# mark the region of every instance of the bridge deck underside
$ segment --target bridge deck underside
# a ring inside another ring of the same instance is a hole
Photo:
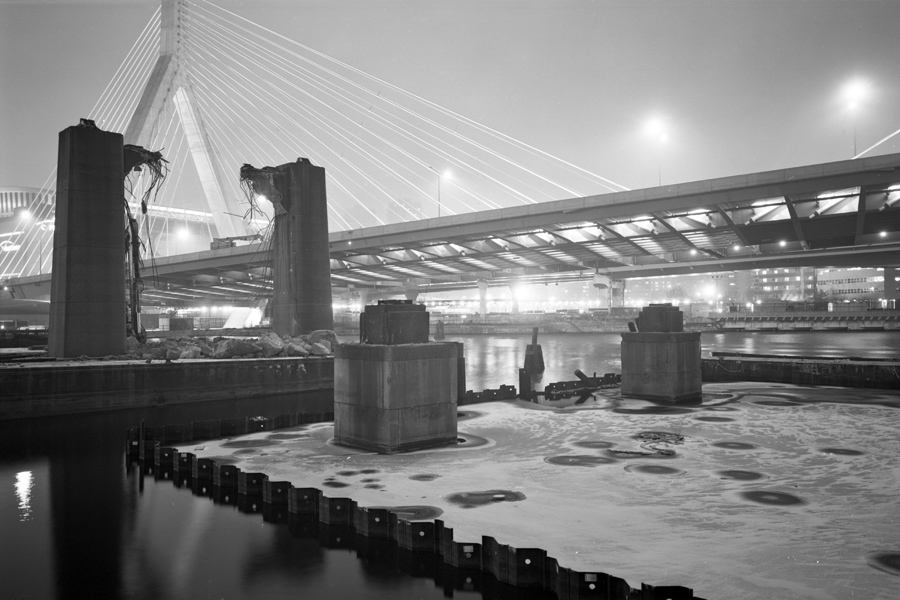
[[[570,281],[587,278],[597,272],[620,278],[789,266],[900,266],[900,154],[793,169],[480,212],[344,232],[332,232],[330,239],[332,285],[337,293],[358,290],[401,293],[410,289],[436,291],[469,288],[484,280],[491,286]],[[151,277],[146,277],[145,302],[241,302],[271,294],[270,254],[263,243],[158,259]],[[14,282],[24,286],[41,280],[33,277]]]

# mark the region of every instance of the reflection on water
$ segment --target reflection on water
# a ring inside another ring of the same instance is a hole
[[[255,598],[296,597],[301,586],[307,597],[440,598],[445,594],[432,580],[416,578],[352,552],[350,547],[330,548],[314,539],[295,536],[285,527],[267,523],[258,515],[242,515],[234,506],[220,506],[168,484],[143,483],[144,478],[127,470],[123,460],[125,430],[144,419],[148,426],[251,415],[271,416],[299,411],[322,412],[332,399],[307,395],[300,398],[268,398],[0,423],[0,578],[4,598],[82,598],[89,592],[92,598],[179,598],[202,597]],[[889,358],[897,355],[898,333],[704,333],[703,350],[782,354]],[[572,379],[575,368],[588,373],[620,372],[619,334],[540,335],[547,370],[542,377],[543,383]],[[484,336],[451,337],[466,344],[467,388],[477,390],[516,383],[530,335]],[[453,597],[467,597],[457,589]]]
[[[723,351],[794,356],[839,357],[850,357],[892,359],[900,358],[900,331],[866,332],[826,332],[769,332],[765,333],[727,332],[703,333],[701,342],[705,350]]]
[[[704,332],[701,337],[702,352],[722,351],[793,356],[852,357],[891,359],[900,356],[900,332],[782,332],[760,333],[736,332]],[[549,382],[574,380],[574,370],[578,368],[590,376],[594,373],[621,372],[620,345],[622,336],[618,333],[585,333],[581,334],[541,334],[538,340],[542,348],[546,369],[542,376],[536,380],[535,389],[541,389]],[[504,384],[518,386],[518,368],[524,365],[525,348],[531,341],[531,334],[507,335],[448,336],[447,341],[464,341],[467,361],[467,389],[478,391],[496,388]]]
[[[33,485],[33,474],[29,471],[24,471],[16,474],[15,492],[18,499],[19,517],[19,521],[27,521],[31,519],[31,496]]]

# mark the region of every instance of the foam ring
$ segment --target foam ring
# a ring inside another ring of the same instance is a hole
[[[752,502],[774,506],[791,506],[802,505],[806,503],[803,499],[786,493],[762,490],[753,490],[751,491],[740,492],[740,496]]]

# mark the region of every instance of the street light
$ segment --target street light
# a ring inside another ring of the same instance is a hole
[[[28,208],[24,208],[20,213],[20,224],[31,220],[33,216],[31,212]],[[37,240],[39,252],[39,274],[42,274],[42,239],[40,234],[37,235]]]
[[[452,179],[452,172],[449,170],[444,170],[443,173],[438,172],[437,170],[430,166],[426,165],[428,169],[434,172],[438,175],[437,198],[437,203],[438,209],[437,216],[440,217],[441,215],[441,181],[446,178],[448,181]]]
[[[661,160],[662,146],[668,139],[668,135],[666,131],[664,120],[660,117],[652,117],[645,126],[645,130],[652,138],[656,140],[657,146],[658,180],[658,185],[661,186]]]
[[[847,101],[847,108],[851,117],[853,140],[853,152],[852,157],[856,159],[857,153],[857,115],[860,104],[868,94],[868,83],[860,79],[851,81],[847,84],[844,90],[844,94]]]
[[[177,239],[188,241],[191,235],[188,228],[185,223],[185,226],[179,229],[177,233]],[[180,253],[179,252],[179,245],[176,240],[176,254]]]

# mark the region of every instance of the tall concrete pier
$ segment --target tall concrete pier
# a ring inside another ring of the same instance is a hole
[[[121,134],[102,131],[88,121],[82,121],[81,125],[70,127],[59,133],[56,205],[48,355],[57,357],[96,356],[123,354],[125,350],[126,324],[125,285],[125,247],[123,211],[123,138]]]
[[[297,335],[319,329],[333,329],[333,321],[325,175],[325,169],[314,165],[307,158],[300,158],[296,162],[260,169],[245,166],[241,172],[242,179],[251,181],[254,192],[263,195],[272,202],[275,210],[273,242],[273,269],[272,330],[280,335]]]

